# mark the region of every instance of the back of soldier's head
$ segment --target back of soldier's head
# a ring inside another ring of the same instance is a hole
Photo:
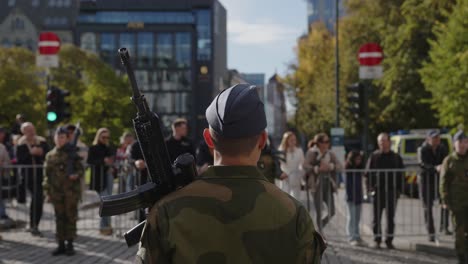
[[[210,133],[215,148],[221,155],[234,156],[248,155],[254,150],[258,143],[260,137],[264,132],[267,125],[263,102],[260,99],[256,87],[248,84],[238,84],[221,92],[212,102],[206,111],[206,116],[210,129]]]

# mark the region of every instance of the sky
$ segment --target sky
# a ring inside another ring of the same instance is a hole
[[[307,6],[305,0],[219,0],[227,10],[228,50],[228,68],[237,70],[243,73],[265,73],[266,82],[275,72],[283,76],[287,71],[287,65],[295,60],[294,48],[298,37],[307,32]]]

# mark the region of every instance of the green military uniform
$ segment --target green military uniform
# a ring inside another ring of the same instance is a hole
[[[49,196],[54,207],[56,222],[56,238],[60,241],[75,239],[77,231],[76,224],[78,217],[78,203],[80,198],[81,192],[80,180],[71,180],[66,172],[68,154],[61,149],[55,148],[48,153],[47,152],[44,168],[45,172],[44,189]],[[83,177],[84,171],[81,161],[78,159],[74,161],[74,173],[80,177]]]
[[[468,155],[462,156],[454,152],[443,160],[441,173],[440,190],[441,197],[444,202],[452,212],[456,235],[455,245],[457,253],[460,259],[467,257],[465,251],[465,243],[466,243],[464,235],[468,230]]]
[[[141,246],[136,259],[142,263],[320,263],[321,254],[325,247],[323,240],[315,230],[313,223],[306,209],[297,201],[266,180],[256,167],[245,166],[212,166],[195,182],[167,196],[151,209],[141,241]]]

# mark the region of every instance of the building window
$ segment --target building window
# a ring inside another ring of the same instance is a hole
[[[126,47],[131,57],[135,58],[136,57],[135,40],[135,34],[131,33],[124,33],[120,34],[119,48]]]
[[[104,61],[112,65],[114,65],[114,60],[116,56],[116,38],[115,34],[107,33],[103,33],[101,34],[100,45],[100,56],[103,60]]]
[[[96,43],[96,37],[95,33],[88,32],[81,34],[80,45],[83,50],[86,50],[95,53],[97,52]]]
[[[55,7],[56,5],[56,0],[49,0],[48,2],[48,6],[51,7]]]
[[[40,4],[40,0],[32,0],[32,6],[34,7],[38,7]]]
[[[147,12],[109,11],[99,11],[92,14],[80,15],[77,20],[82,23],[93,23],[116,24],[126,24],[130,22],[141,22],[151,24],[194,24],[194,15],[190,12]]]
[[[175,40],[176,57],[177,67],[183,68],[188,67],[190,67],[191,63],[191,34],[189,33],[176,33],[175,36]]]
[[[71,0],[63,0],[63,6],[66,7],[70,7],[71,5]]]
[[[9,7],[13,7],[15,5],[16,1],[17,0],[8,0],[8,5]]]
[[[137,47],[138,51],[137,64],[138,67],[153,67],[154,55],[153,49],[154,45],[154,38],[152,33],[138,33],[137,38]]]
[[[62,7],[63,5],[63,0],[56,0],[56,7]]]
[[[14,18],[11,22],[11,30],[15,31],[16,30],[24,30],[25,26],[24,21],[22,19],[17,17],[18,18]]]
[[[211,38],[211,14],[210,10],[197,10],[196,13],[196,22],[197,38],[198,36],[197,43],[197,60],[211,60],[211,45],[212,47]]]
[[[164,68],[166,68],[172,65],[173,57],[173,38],[172,34],[166,33],[162,33],[157,35],[157,67]]]
[[[1,45],[4,47],[11,47],[11,43],[8,39],[4,38],[2,41]]]

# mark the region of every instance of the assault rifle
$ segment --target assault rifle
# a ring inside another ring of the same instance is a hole
[[[76,128],[73,134],[73,137],[71,141],[66,144],[63,148],[64,150],[68,155],[67,167],[66,168],[67,176],[75,174],[74,173],[74,168],[73,168],[75,160],[79,159],[77,145],[79,137],[81,134],[80,128],[80,124],[79,121],[76,125]]]
[[[121,61],[127,73],[133,92],[132,100],[136,106],[138,111],[137,115],[133,120],[133,125],[146,165],[150,181],[129,192],[115,195],[101,197],[101,204],[99,213],[101,217],[106,216],[118,215],[137,210],[137,209],[150,207],[156,202],[166,195],[188,184],[197,176],[194,157],[189,154],[184,154],[178,157],[172,165],[164,139],[158,115],[150,110],[146,100],[139,90],[136,81],[129,54],[127,48],[120,48],[118,51]],[[129,247],[136,244],[140,240],[142,231],[146,221],[144,221],[125,233],[124,236]]]

